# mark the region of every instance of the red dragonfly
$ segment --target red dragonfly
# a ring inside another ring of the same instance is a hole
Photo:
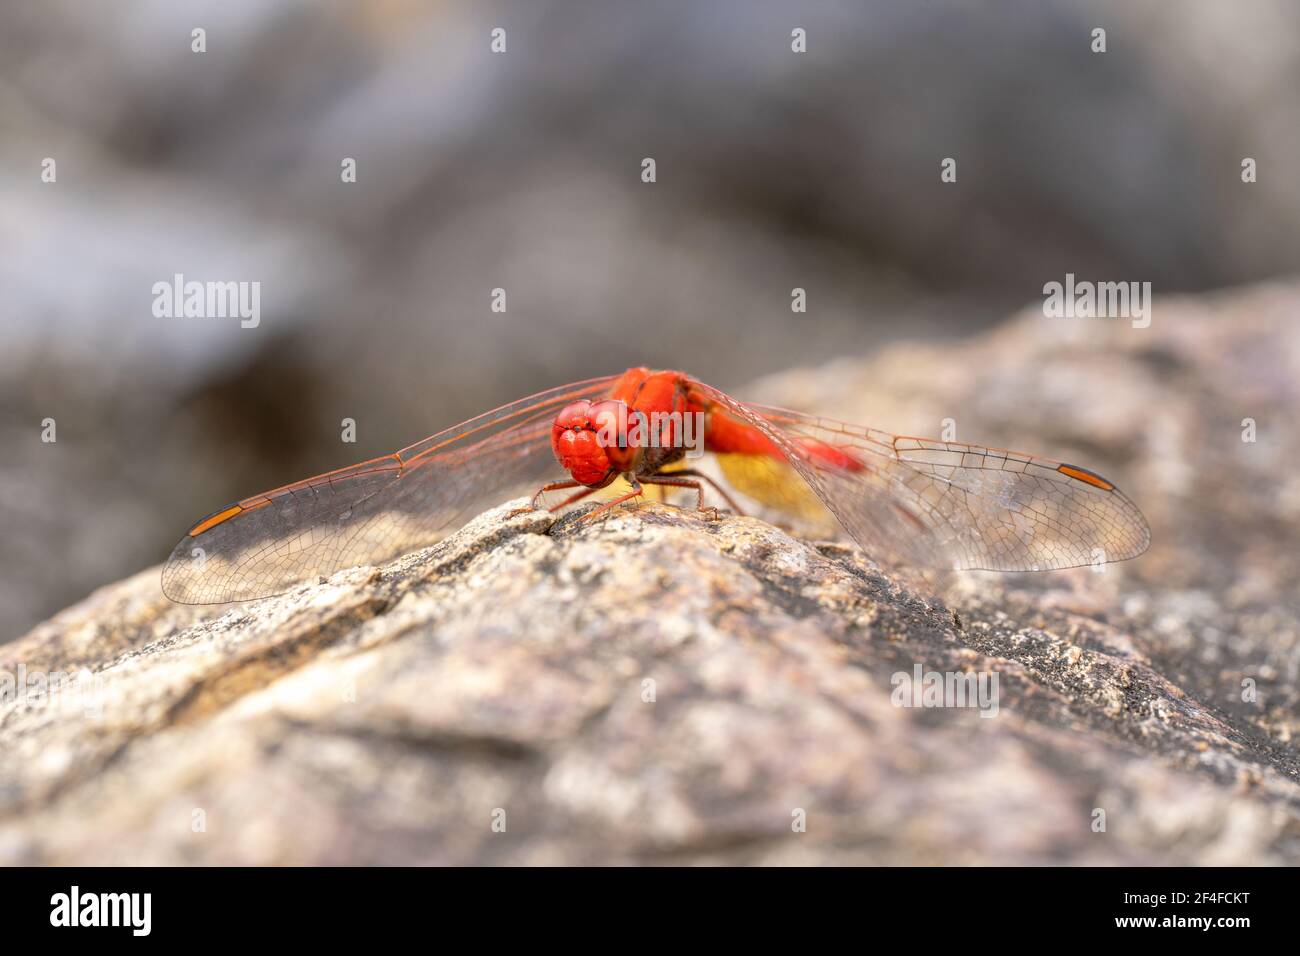
[[[173,551],[162,572],[163,591],[175,602],[204,604],[247,600],[282,593],[299,582],[352,566],[374,564],[429,544],[484,510],[532,490],[534,509],[549,492],[574,489],[553,511],[605,489],[616,494],[585,517],[593,517],[648,490],[695,492],[697,508],[703,505],[706,484],[739,512],[733,492],[805,523],[830,513],[861,547],[884,560],[925,568],[1013,571],[1061,569],[1129,559],[1147,549],[1150,531],[1141,512],[1113,483],[1089,469],[1007,450],[902,436],[774,407],[742,403],[682,372],[633,368],[626,373],[565,385],[504,405],[391,454],[246,498],[198,521]],[[716,473],[696,466],[696,453],[708,451]],[[556,481],[557,463],[570,477]]]

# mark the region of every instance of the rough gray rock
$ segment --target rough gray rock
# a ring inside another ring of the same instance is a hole
[[[1209,300],[1161,301],[1152,331],[1085,319],[1071,335],[1032,314],[966,344],[895,349],[874,360],[768,381],[755,394],[900,430],[934,431],[945,414],[957,417],[959,436],[1084,461],[1118,480],[1152,518],[1150,553],[1127,565],[1046,575],[966,575],[909,582],[842,543],[801,541],[756,518],[710,516],[653,503],[595,522],[494,509],[439,544],[379,568],[359,568],[235,610],[173,606],[160,595],[156,568],[96,593],[2,650],[0,673],[86,670],[85,693],[31,694],[0,707],[0,863],[605,863],[610,862],[1231,864],[1300,863],[1297,560],[1297,392],[1296,289],[1275,286]],[[921,671],[998,675],[997,710],[895,706],[896,675]],[[1241,418],[1257,418],[1259,442],[1241,442]]]

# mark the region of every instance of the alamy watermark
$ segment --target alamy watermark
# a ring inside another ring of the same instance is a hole
[[[900,671],[892,675],[891,684],[894,688],[891,694],[891,702],[897,707],[954,708],[977,708],[982,718],[995,718],[999,709],[999,676],[997,672],[984,671],[978,672],[925,672],[918,662],[911,673]]]
[[[85,668],[75,673],[30,669],[23,663],[19,663],[14,671],[0,670],[0,705],[16,704],[19,710],[31,710],[57,708],[68,712],[80,710],[84,716],[96,718],[103,714],[104,686],[101,677]]]
[[[597,439],[601,447],[638,448],[684,448],[686,459],[700,458],[704,453],[706,418],[703,412],[646,412],[630,409],[625,403],[619,402],[616,416],[601,415],[596,418],[598,425],[596,431]]]
[[[1074,273],[1066,273],[1065,282],[1051,281],[1043,286],[1044,301],[1043,314],[1050,318],[1095,317],[1130,318],[1133,328],[1148,328],[1151,323],[1152,292],[1150,282],[1108,282],[1076,281]]]
[[[56,893],[51,898],[50,925],[56,927],[123,927],[131,929],[133,936],[149,936],[151,931],[151,893],[107,893],[82,892],[80,886],[73,884],[68,893]]]
[[[160,318],[239,318],[242,328],[256,328],[260,323],[260,281],[187,281],[182,273],[175,273],[171,281],[156,281],[151,288],[154,296],[152,309],[153,315]]]

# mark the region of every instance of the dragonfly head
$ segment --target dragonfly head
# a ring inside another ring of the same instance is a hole
[[[605,487],[621,474],[636,471],[644,452],[636,438],[639,413],[631,412],[625,402],[610,400],[594,402],[583,400],[566,405],[557,415],[552,430],[552,449],[561,466],[567,470],[575,481],[592,488]],[[629,417],[632,417],[633,429],[629,430]]]

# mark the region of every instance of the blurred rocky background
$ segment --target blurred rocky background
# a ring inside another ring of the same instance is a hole
[[[1070,271],[1086,279],[1151,281],[1159,297],[1294,274],[1299,266],[1300,8],[1286,0],[1113,3],[1025,0],[984,7],[951,0],[665,3],[173,2],[92,3],[46,0],[0,7],[0,641],[17,635],[90,590],[160,560],[192,520],[239,496],[383,452],[535,389],[640,363],[687,369],[725,388],[836,356],[866,355],[897,339],[941,341],[989,327]],[[243,330],[235,320],[154,318],[151,286],[179,272],[192,279],[262,282],[262,324]],[[1063,410],[1027,450],[1056,452],[1062,420],[1073,420],[1067,444],[1107,457],[1142,410],[1109,403]],[[1005,349],[1004,375],[1035,384],[1001,393],[1033,408],[1054,386]],[[973,368],[939,350],[909,374],[960,387]],[[1010,420],[963,416],[961,438],[992,440]],[[865,417],[851,385],[826,376],[819,387],[843,393],[843,417]],[[902,430],[894,409],[883,408],[866,423]],[[808,313],[791,313],[790,289],[808,289]],[[958,159],[957,183],[939,183],[942,158]],[[507,53],[490,53],[489,30],[507,30]],[[808,53],[790,52],[792,28],[807,29]],[[1257,159],[1259,182],[1242,184],[1240,162]],[[357,183],[340,182],[342,158],[357,159]],[[340,442],[342,418],[358,421],[357,443]],[[642,184],[640,161],[656,158],[658,182]],[[508,290],[508,312],[489,311],[495,287]],[[1091,53],[1093,28],[1107,29],[1107,53]],[[57,183],[40,181],[44,158],[57,160]],[[193,28],[207,30],[207,52],[191,52]],[[41,443],[43,419],[57,421],[57,443]],[[1207,523],[1215,502],[1187,501]]]

